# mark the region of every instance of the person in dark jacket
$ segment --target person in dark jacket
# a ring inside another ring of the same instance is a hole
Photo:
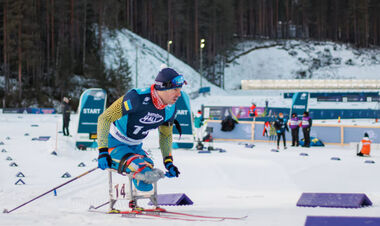
[[[69,131],[70,114],[71,110],[69,103],[69,98],[65,97],[63,99],[63,135],[66,136],[70,136]]]
[[[277,138],[277,149],[279,149],[279,145],[281,137],[283,138],[284,149],[288,148],[286,146],[285,130],[288,131],[289,131],[287,124],[287,120],[283,118],[283,113],[279,113],[279,117],[276,120],[274,124],[275,130],[276,128]]]
[[[289,126],[291,130],[292,140],[292,145],[290,146],[299,146],[299,120],[296,113],[293,113],[291,118],[289,122]]]
[[[233,117],[229,115],[227,116],[222,120],[221,125],[221,131],[226,131],[224,132],[231,131],[235,128],[235,124],[238,124],[238,121],[236,117]]]
[[[312,120],[307,111],[305,111],[303,115],[302,121],[301,124],[304,137],[304,147],[310,147],[310,131],[312,124]]]

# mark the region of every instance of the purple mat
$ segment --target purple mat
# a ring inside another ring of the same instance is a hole
[[[338,160],[336,161],[342,160],[338,157],[331,157],[331,160]]]
[[[372,203],[365,194],[361,193],[303,193],[297,203],[297,206],[308,207],[323,207],[346,208],[358,208],[366,206],[371,206]]]
[[[198,153],[211,153],[211,151],[209,150],[201,150],[203,151],[198,151]]]
[[[307,216],[305,226],[379,226],[380,224],[380,218],[378,217],[354,217],[332,216]]]
[[[158,205],[171,205],[169,206],[178,205],[192,205],[193,203],[191,199],[183,193],[176,193],[174,194],[161,194],[157,195],[157,199]],[[152,205],[152,201],[147,204]]]
[[[42,141],[46,141],[50,139],[50,136],[40,136],[37,138],[32,138],[32,140]]]

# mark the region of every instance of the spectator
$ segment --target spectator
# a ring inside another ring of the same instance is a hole
[[[222,120],[221,125],[221,131],[225,131],[226,132],[231,131],[235,128],[235,124],[238,124],[238,121],[236,117],[233,117],[229,115],[227,116]]]
[[[361,148],[359,149],[361,150],[358,154],[357,152],[357,156],[369,156],[370,154],[371,144],[371,140],[369,138],[368,133],[365,133],[363,138],[360,143]]]
[[[284,149],[287,149],[286,145],[285,130],[288,131],[289,131],[287,124],[287,120],[283,118],[283,113],[279,113],[279,117],[276,120],[274,124],[276,130],[277,136],[277,149],[279,149],[279,145],[281,137],[282,137],[284,146]]]
[[[257,115],[256,107],[255,103],[252,103],[251,107],[249,109],[249,116],[252,117],[256,117]]]
[[[203,118],[201,110],[198,110],[198,111],[194,118],[194,125],[196,132],[196,141],[201,142],[203,138],[203,124],[204,118]]]
[[[70,99],[66,97],[64,97],[63,100],[63,113],[62,111],[63,117],[63,135],[66,136],[70,136],[69,129],[70,116],[71,110],[69,103]]]
[[[290,146],[299,146],[299,120],[296,113],[293,113],[291,118],[289,122],[289,126],[291,130],[292,140],[292,145]]]
[[[302,121],[301,124],[304,137],[304,147],[310,147],[310,132],[312,124],[312,120],[307,111],[305,111],[303,115]]]

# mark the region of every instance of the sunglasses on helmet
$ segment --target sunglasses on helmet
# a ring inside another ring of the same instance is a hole
[[[188,83],[186,81],[183,76],[183,75],[179,75],[175,77],[170,81],[166,82],[163,82],[161,85],[162,88],[168,89],[175,88],[179,88],[183,86],[183,85]]]

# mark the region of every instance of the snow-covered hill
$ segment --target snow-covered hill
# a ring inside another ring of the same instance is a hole
[[[115,58],[117,58],[114,51],[116,48],[122,50],[122,56],[126,58],[131,69],[132,83],[135,87],[136,81],[136,62],[137,64],[137,68],[138,80],[137,87],[141,88],[150,86],[153,83],[156,76],[159,71],[162,64],[167,64],[167,51],[161,48],[155,44],[133,33],[126,29],[119,31],[107,31],[104,36],[105,44],[105,63],[107,68],[114,67],[113,63]],[[181,74],[183,74],[189,85],[184,86],[183,90],[190,93],[196,91],[200,88],[200,76],[198,72],[171,54],[169,56],[169,66],[175,69]],[[218,95],[227,93],[225,91],[203,79],[202,82],[203,86],[210,86],[213,93]]]
[[[226,80],[229,81],[226,85],[226,89],[237,89],[241,86],[240,80],[259,79],[292,79],[296,78],[315,79],[329,78],[334,79],[344,78],[353,79],[376,79],[380,78],[380,48],[364,49],[357,49],[345,44],[339,44],[331,42],[299,41],[290,40],[292,41],[254,41],[244,42],[238,45],[235,53],[235,57],[231,57],[225,71]]]

